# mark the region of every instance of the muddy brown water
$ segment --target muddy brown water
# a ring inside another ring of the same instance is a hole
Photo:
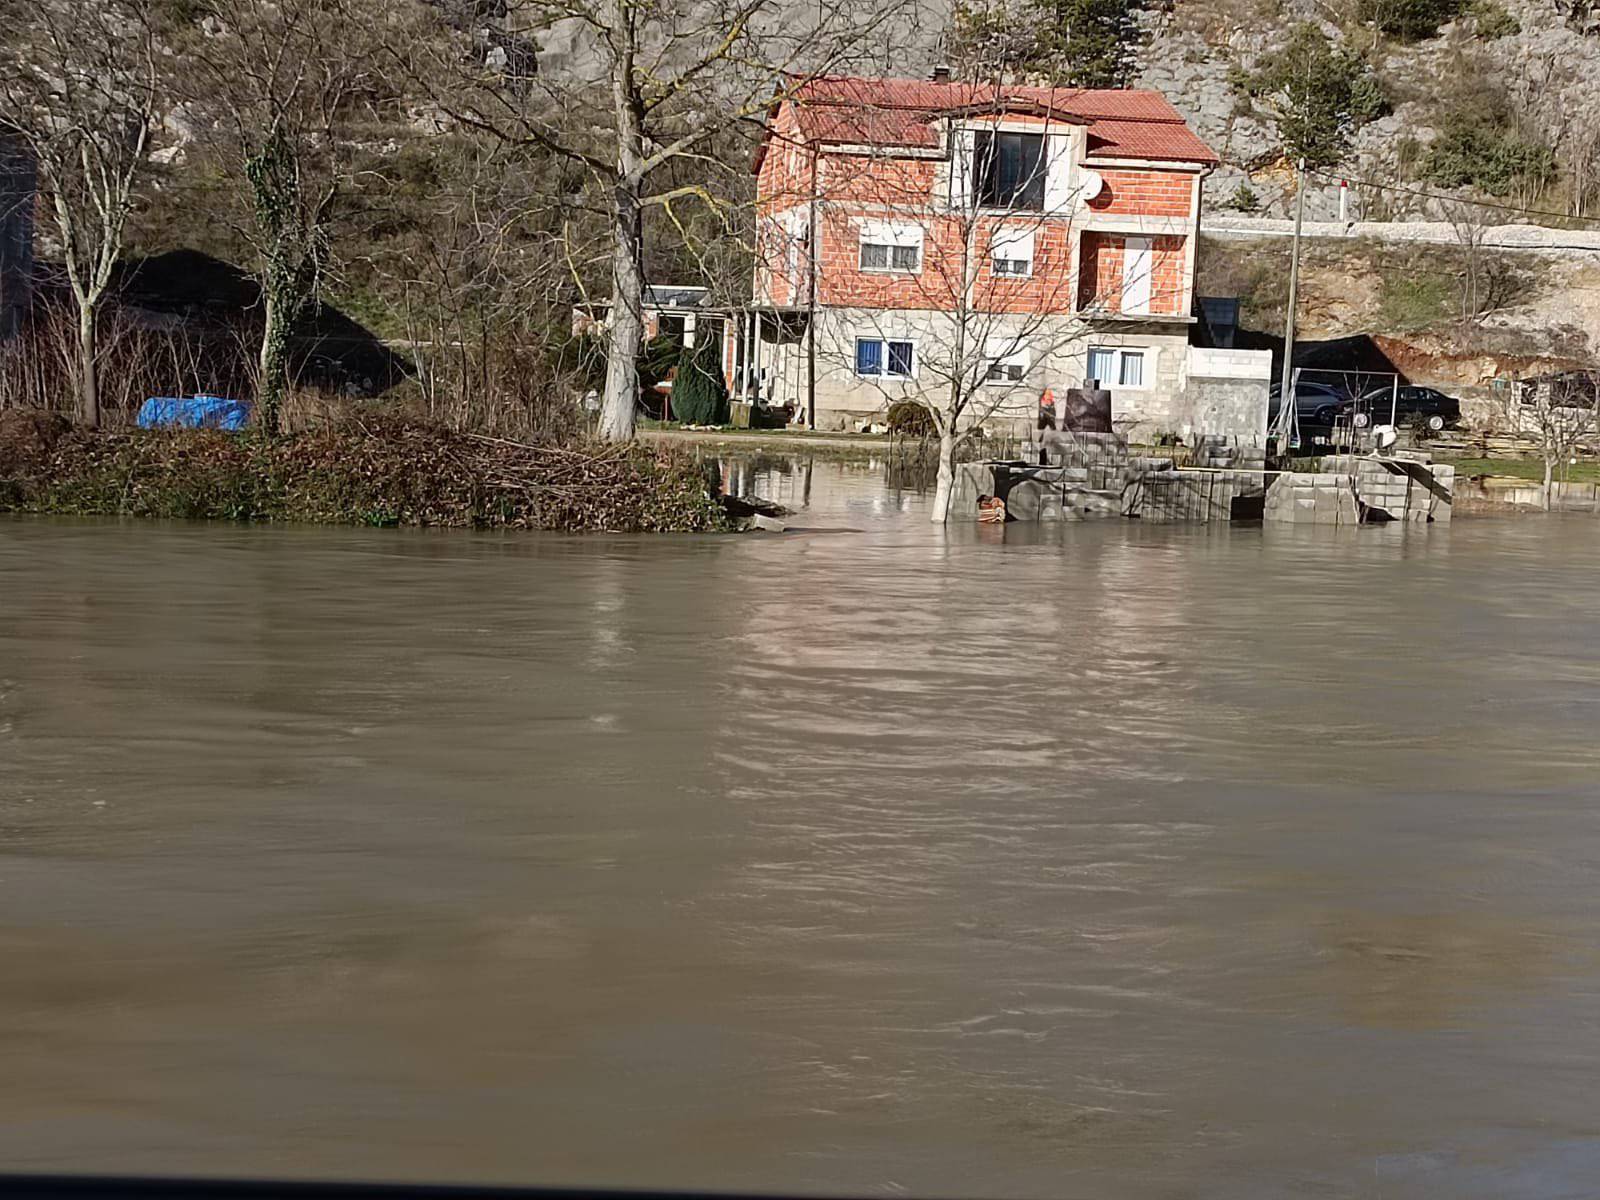
[[[296,1175],[987,1197],[1591,1196],[1600,1185],[1600,527],[1589,517],[1483,518],[1446,529],[1288,530],[1091,524],[936,531],[873,464],[768,465],[750,485],[808,507],[795,534],[739,538],[547,537],[6,519],[0,526],[0,1169]]]

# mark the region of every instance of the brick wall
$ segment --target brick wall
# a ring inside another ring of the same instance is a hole
[[[827,205],[819,219],[819,302],[827,305],[949,311],[958,309],[968,273],[968,233],[963,223],[944,216],[914,212],[862,214],[852,208]],[[986,311],[1024,313],[1071,310],[1070,224],[1064,220],[1013,219],[982,221],[972,240],[971,252],[977,260],[972,305]],[[859,264],[863,222],[877,220],[919,225],[925,233],[919,271],[913,273],[863,270]],[[995,231],[1003,227],[1025,230],[1033,234],[1032,272],[1025,278],[994,277],[991,270],[990,241]]]
[[[1115,312],[1121,312],[1126,235],[1085,231],[1081,241],[1080,308],[1098,307]],[[1149,311],[1153,314],[1183,315],[1185,311],[1185,238],[1173,234],[1152,237],[1151,301]]]
[[[1193,174],[1147,169],[1097,169],[1105,184],[1100,194],[1088,203],[1091,212],[1115,215],[1170,216],[1186,217],[1192,213]]]
[[[966,251],[961,224],[939,210],[943,159],[823,152],[817,158],[819,304],[946,311],[957,306],[965,274]],[[785,105],[773,122],[774,133],[758,174],[758,290],[779,305],[806,301],[809,252],[802,244],[789,253],[792,232],[803,232],[812,192],[811,151],[790,141],[797,127],[791,105]],[[975,250],[978,260],[975,305],[1003,312],[1072,311],[1074,296],[1068,219],[1027,219],[1019,215],[1001,223],[1034,231],[1034,266],[1027,279],[993,279],[989,269],[989,228],[980,231]],[[1099,170],[1106,187],[1088,207],[1092,215],[1188,218],[1192,214],[1193,174],[1179,171],[1121,167]],[[919,224],[925,232],[921,270],[913,274],[860,269],[861,221],[884,220]],[[1077,303],[1121,310],[1124,234],[1084,232]],[[1189,307],[1185,290],[1185,236],[1154,236],[1150,313],[1181,316]]]

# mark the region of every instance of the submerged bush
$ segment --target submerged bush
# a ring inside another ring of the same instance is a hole
[[[531,528],[580,531],[706,531],[726,528],[726,517],[696,463],[681,452],[638,445],[536,445],[471,435],[402,421],[354,422],[278,438],[204,430],[58,432],[52,439],[7,437],[19,414],[0,413],[0,510],[73,514],[353,524]]]

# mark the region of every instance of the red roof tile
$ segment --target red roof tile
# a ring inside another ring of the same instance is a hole
[[[1090,154],[1212,164],[1218,161],[1216,154],[1188,128],[1181,116],[1159,92],[1149,91],[980,85],[886,78],[829,77],[804,82],[793,97],[800,134],[811,141],[932,149],[941,143],[936,120],[940,115],[973,107],[1043,111],[1072,123],[1089,125]]]

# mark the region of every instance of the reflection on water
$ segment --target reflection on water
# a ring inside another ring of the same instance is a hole
[[[729,484],[802,509],[782,537],[590,538],[13,520],[0,527],[0,1050],[0,1163],[14,1169],[157,1170],[992,1196],[1577,1196],[1595,1178],[1596,900],[1600,557],[1588,518],[1459,521],[1452,529],[1293,530],[1100,524],[932,529],[922,492],[887,485],[881,466],[821,460],[730,465]]]

